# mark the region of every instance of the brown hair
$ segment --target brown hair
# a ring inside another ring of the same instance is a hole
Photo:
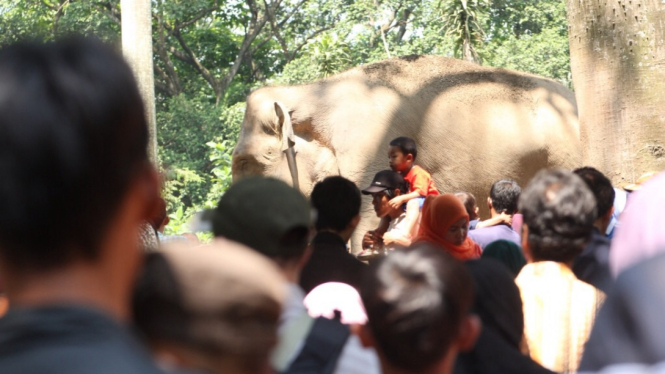
[[[454,194],[463,204],[469,216],[469,220],[477,219],[478,217],[476,213],[476,209],[477,205],[476,200],[474,195],[468,192],[461,191]]]

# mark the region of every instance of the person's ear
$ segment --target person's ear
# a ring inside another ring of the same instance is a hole
[[[491,211],[493,209],[492,200],[489,196],[487,199],[488,209]]]
[[[359,339],[363,347],[368,348],[376,347],[376,343],[372,334],[367,324],[362,325],[360,324],[352,324],[350,327],[352,333],[356,335]]]
[[[522,224],[521,231],[521,241],[523,253],[528,263],[534,262],[532,260],[531,252],[528,240],[529,232],[528,227],[526,224]]]
[[[613,205],[603,217],[602,216],[604,224],[609,224],[610,221],[614,212],[614,207]]]
[[[459,351],[463,352],[467,352],[473,349],[480,334],[482,329],[482,323],[480,319],[476,314],[470,314],[465,316],[460,327],[460,332],[458,338],[457,344]]]
[[[477,218],[479,215],[479,207],[477,206],[474,208],[474,212]]]
[[[401,189],[396,189],[395,188],[394,193],[395,198],[396,196],[400,196],[402,194],[400,190]]]
[[[347,228],[349,228],[353,230],[355,230],[359,223],[361,218],[359,214],[355,216],[351,219],[351,220],[347,226]]]
[[[410,153],[405,155],[405,160],[409,162],[413,162],[414,161],[414,157],[412,153],[411,155]]]
[[[301,270],[306,265],[310,258],[312,253],[312,249],[311,246],[308,246],[305,250],[302,255],[298,261],[298,266]]]
[[[144,220],[150,220],[158,206],[160,197],[160,178],[159,174],[152,165],[148,165],[142,173],[140,180],[141,185],[140,189],[143,201],[145,202]]]

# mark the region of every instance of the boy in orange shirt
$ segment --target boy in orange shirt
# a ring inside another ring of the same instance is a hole
[[[389,204],[394,210],[406,204],[410,205],[417,204],[420,210],[427,195],[440,195],[435,186],[430,173],[419,166],[414,164],[417,154],[417,146],[413,139],[406,137],[398,137],[389,143],[388,155],[390,168],[401,175],[408,183],[409,192],[403,195],[396,196],[389,201]],[[390,221],[388,217],[383,217],[377,229],[368,231],[363,240],[363,248],[366,249],[375,244],[382,243],[383,234],[387,231]]]
[[[390,168],[394,171],[400,173],[409,184],[409,193],[395,197],[390,202],[391,207],[396,208],[415,199],[421,208],[425,198],[429,195],[440,195],[435,186],[430,173],[419,166],[414,164],[417,154],[417,149],[415,141],[407,137],[399,137],[390,141],[388,153]]]

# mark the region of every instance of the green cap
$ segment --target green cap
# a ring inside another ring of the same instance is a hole
[[[280,251],[279,242],[283,235],[292,230],[298,228],[310,229],[312,222],[312,211],[306,198],[297,190],[277,179],[253,176],[243,178],[228,189],[221,199],[211,218],[212,224],[212,230],[215,236],[220,236],[243,244],[265,255],[272,257],[283,255]]]

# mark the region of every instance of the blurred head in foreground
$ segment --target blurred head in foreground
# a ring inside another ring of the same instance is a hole
[[[269,372],[269,354],[277,340],[276,331],[285,291],[284,280],[276,267],[266,258],[239,244],[218,238],[210,245],[195,247],[175,243],[149,255],[135,291],[133,307],[136,325],[148,341],[159,363],[180,369],[214,373],[230,373],[249,374]]]
[[[223,237],[242,244],[268,257],[280,266],[290,282],[297,283],[301,271],[309,256],[307,248],[312,219],[312,214],[309,202],[300,192],[280,180],[262,177],[246,177],[231,186],[219,201],[217,208],[209,212],[215,237]]]
[[[457,353],[472,348],[480,330],[480,321],[478,317],[469,313],[474,297],[473,280],[464,265],[442,250],[427,243],[417,243],[407,251],[397,251],[371,265],[370,270],[361,287],[361,294],[369,322],[358,330],[364,345],[376,347],[384,373],[422,373],[427,372],[450,373]]]
[[[93,304],[122,319],[127,316],[129,295],[142,257],[137,240],[139,223],[148,219],[159,195],[157,175],[147,157],[148,133],[143,104],[131,70],[120,55],[99,41],[79,37],[52,43],[19,43],[0,50],[0,170],[3,180],[0,187],[0,266],[10,300],[14,305],[56,303],[65,289],[55,286],[65,278],[78,277],[66,291],[67,302]],[[34,300],[36,293],[49,296]],[[46,273],[51,281],[39,281]]]

